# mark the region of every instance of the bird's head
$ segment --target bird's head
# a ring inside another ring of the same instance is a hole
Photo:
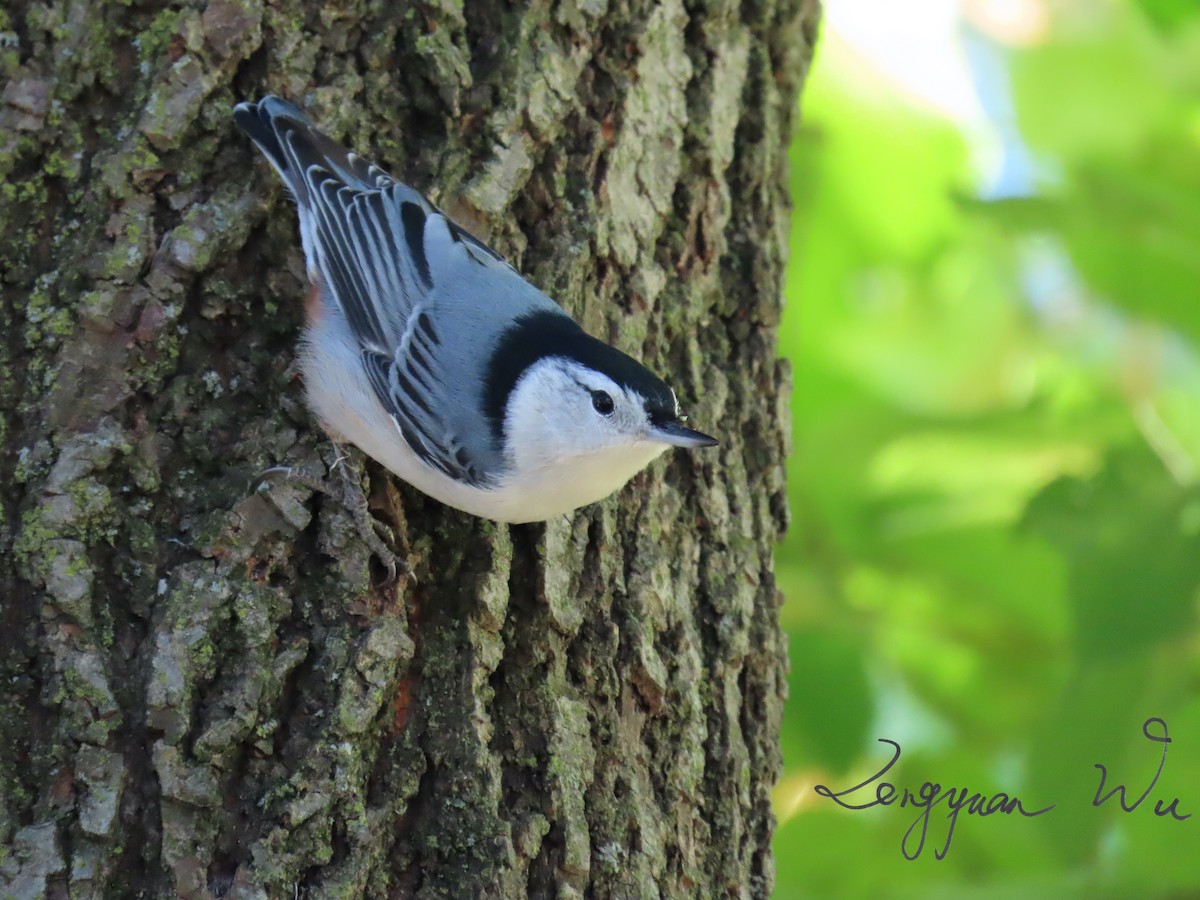
[[[699,448],[717,445],[716,439],[687,427],[673,392],[661,379],[631,357],[589,336],[564,316],[557,316],[540,329],[541,347],[523,346],[525,364],[507,392],[500,435],[506,456],[519,473],[579,465],[578,476],[612,483],[611,492],[669,447]],[[525,329],[527,340],[540,334]]]

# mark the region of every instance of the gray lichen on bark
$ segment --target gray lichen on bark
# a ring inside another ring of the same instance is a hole
[[[785,521],[786,369],[774,358],[786,230],[785,155],[796,92],[811,53],[817,8],[807,0],[388,4],[380,0],[98,4],[19,0],[0,13],[0,335],[0,592],[0,894],[16,896],[236,896],[611,897],[765,896],[772,882],[770,789],[777,773],[784,658],[770,554]],[[334,135],[378,158],[488,239],[594,332],[667,373],[696,420],[723,438],[716,454],[666,456],[614,498],[543,526],[498,527],[443,508],[354,454],[343,462],[311,422],[290,367],[305,286],[293,219],[275,182],[230,124],[232,103],[270,89],[298,100]],[[386,586],[344,506],[297,480],[259,478],[269,465],[362,484],[416,576]]]

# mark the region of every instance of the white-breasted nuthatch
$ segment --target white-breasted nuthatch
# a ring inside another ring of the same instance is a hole
[[[549,297],[530,284],[492,250],[453,222],[415,191],[318,131],[295,105],[274,96],[236,106],[234,120],[266,156],[295,197],[311,289],[300,359],[310,404],[328,433],[348,440],[416,488],[450,506],[484,518],[515,523],[545,520],[609,496],[670,446],[694,448],[716,445],[717,440],[685,426],[673,390],[640,363],[587,333]]]

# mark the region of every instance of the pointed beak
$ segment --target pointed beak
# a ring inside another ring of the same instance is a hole
[[[715,438],[689,428],[676,420],[654,423],[648,432],[652,440],[656,440],[673,446],[687,448],[696,448],[716,446],[720,443]]]

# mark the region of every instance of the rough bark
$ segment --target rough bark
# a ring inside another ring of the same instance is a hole
[[[776,777],[784,660],[770,555],[786,519],[783,474],[787,370],[774,358],[786,229],[785,154],[797,88],[811,52],[817,9],[806,0],[598,0],[564,3],[218,0],[171,5],[17,0],[0,13],[0,287],[0,591],[0,896],[764,897],[772,884],[770,789]],[[668,455],[616,497],[545,526],[497,527],[429,501],[355,453],[339,464],[363,485],[416,575],[387,585],[342,504],[296,479],[262,482],[263,469],[284,464],[338,486],[334,450],[307,413],[291,363],[306,288],[293,215],[276,180],[231,123],[231,105],[269,90],[297,99],[330,133],[375,156],[472,227],[597,333],[667,374],[699,426],[722,437],[719,452]]]

